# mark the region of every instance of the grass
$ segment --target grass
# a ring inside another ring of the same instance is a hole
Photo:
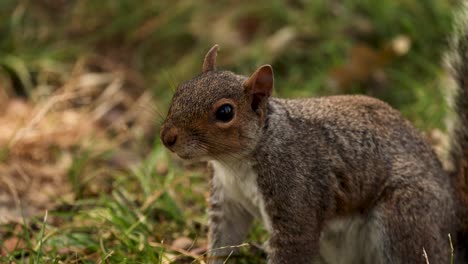
[[[279,1],[236,2],[222,1],[91,1],[3,0],[0,4],[0,87],[8,100],[18,97],[34,105],[48,99],[73,80],[108,73],[121,77],[126,95],[151,93],[153,107],[137,108],[136,116],[146,111],[154,112],[154,118],[145,130],[128,124],[132,137],[117,144],[106,142],[110,147],[100,148],[101,137],[97,136],[88,144],[75,143],[68,148],[54,147],[57,158],[69,155],[72,161],[65,172],[74,198],[70,201],[62,197],[58,205],[36,217],[25,216],[22,223],[8,223],[0,225],[0,263],[169,263],[177,257],[177,263],[199,263],[199,253],[190,253],[192,249],[206,245],[206,198],[208,194],[207,176],[203,167],[185,168],[162,148],[156,135],[172,94],[178,83],[200,73],[203,54],[216,42],[221,48],[218,58],[220,67],[248,75],[259,65],[269,63],[274,66],[276,78],[276,95],[285,97],[318,96],[342,93],[364,93],[381,98],[397,108],[420,129],[426,131],[444,127],[445,102],[438,82],[442,75],[441,58],[450,31],[451,13],[456,1],[444,0],[413,1],[409,0]],[[251,246],[244,246],[237,263],[264,263],[262,255]],[[140,158],[129,166],[116,166],[111,162],[123,147]],[[7,146],[0,146],[0,162],[7,166],[12,165],[12,150]],[[267,236],[257,224],[248,241],[260,244]],[[85,107],[100,95],[90,94],[72,102],[72,107]],[[119,141],[123,132],[117,128],[103,130],[110,141]],[[171,244],[177,239],[184,237],[194,244],[184,249]],[[401,38],[409,47],[408,51],[393,50],[393,42]],[[131,107],[141,101],[135,99],[125,112],[119,114],[131,114]],[[110,99],[96,106],[93,111],[108,103]],[[113,118],[110,127],[120,118]]]

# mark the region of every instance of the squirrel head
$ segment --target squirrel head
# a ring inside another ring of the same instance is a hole
[[[271,65],[264,65],[260,67],[249,77],[237,75],[229,71],[218,71],[215,65],[218,48],[215,44],[206,55],[203,65],[203,72],[198,76],[179,85],[172,99],[168,114],[160,130],[160,136],[164,145],[183,159],[196,160],[208,160],[212,159],[223,160],[231,158],[242,158],[248,155],[255,147],[260,137],[266,119],[268,100],[272,93],[273,85],[273,71]]]

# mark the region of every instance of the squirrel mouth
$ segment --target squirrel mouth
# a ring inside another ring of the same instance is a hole
[[[177,153],[178,156],[182,159],[187,160],[192,159],[192,156],[190,155],[185,154],[181,154]]]
[[[177,154],[179,158],[180,158],[185,162],[189,162],[186,164],[191,164],[206,161],[210,160],[206,158],[207,157],[197,155]]]

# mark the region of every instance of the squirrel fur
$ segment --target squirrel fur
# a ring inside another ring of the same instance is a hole
[[[450,44],[449,50],[445,57],[446,68],[449,74],[448,93],[447,99],[452,110],[452,114],[449,118],[449,122],[448,127],[450,140],[448,150],[448,158],[446,158],[450,165],[447,171],[453,181],[453,185],[457,188],[457,193],[464,209],[462,217],[464,221],[465,232],[468,233],[468,3],[466,0],[462,5],[461,10],[455,16],[454,30]]]
[[[462,251],[468,247],[468,18],[468,2],[458,16],[447,64],[455,91],[451,95],[455,116],[449,131],[450,143],[447,160],[452,165],[445,169],[427,141],[399,112],[380,100],[365,96],[337,96],[297,99],[280,99],[271,96],[274,84],[273,71],[270,65],[263,65],[249,77],[226,71],[217,70],[215,64],[218,47],[214,46],[205,57],[202,74],[180,85],[175,92],[167,117],[161,129],[161,138],[164,145],[184,159],[209,162],[213,171],[209,213],[209,263],[222,263],[245,238],[254,218],[262,220],[270,235],[266,247],[269,263],[427,263],[450,263],[452,253],[448,233],[452,238],[456,261],[464,262]]]

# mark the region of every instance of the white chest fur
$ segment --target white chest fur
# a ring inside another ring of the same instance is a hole
[[[271,225],[267,214],[266,213],[263,197],[258,187],[257,180],[257,175],[253,168],[251,163],[246,161],[242,162],[233,162],[227,163],[216,161],[212,161],[215,180],[220,184],[228,198],[240,204],[255,217],[262,220],[265,227],[268,231],[271,231]]]

